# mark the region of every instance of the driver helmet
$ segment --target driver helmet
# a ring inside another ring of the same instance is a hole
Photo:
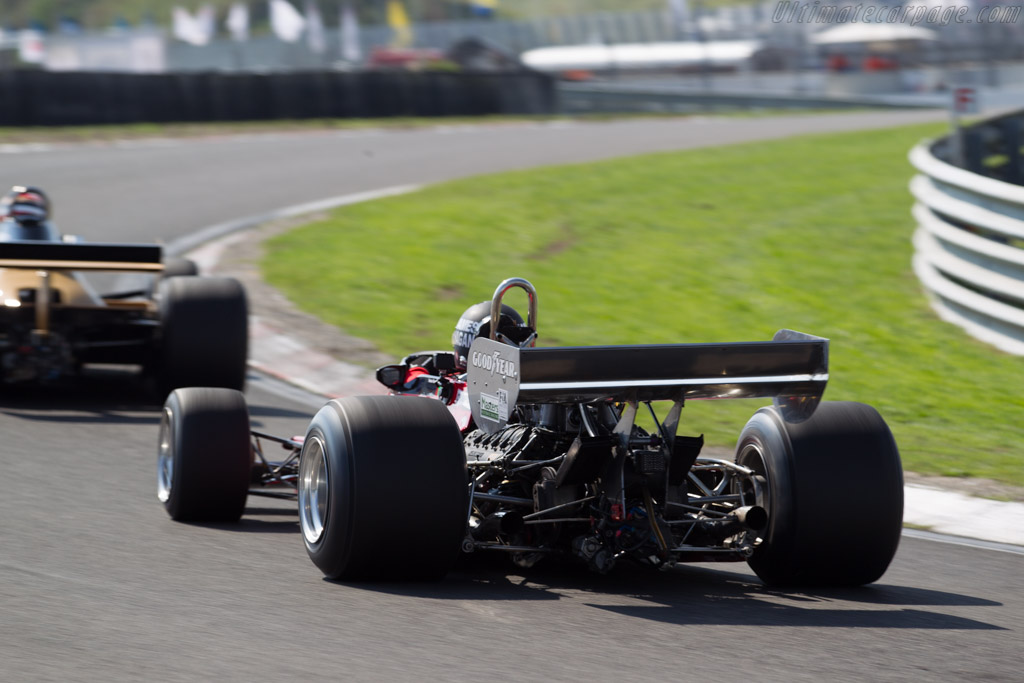
[[[489,337],[491,326],[490,312],[492,303],[489,299],[469,307],[461,316],[453,332],[452,341],[457,368],[464,370],[467,366],[469,349],[475,339],[480,336]],[[532,332],[517,311],[510,306],[502,304],[502,310],[498,326],[498,331],[516,344],[520,344],[527,340]]]
[[[36,225],[49,219],[50,203],[45,193],[39,187],[14,186],[10,192],[0,200],[0,217],[12,219],[19,223],[29,225]]]

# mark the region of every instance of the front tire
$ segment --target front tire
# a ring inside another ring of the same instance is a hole
[[[898,450],[889,428],[874,407],[854,402],[823,402],[809,420],[796,424],[786,423],[774,407],[760,409],[745,426],[738,441],[736,462],[752,469],[769,480],[764,499],[757,502],[769,512],[769,525],[748,563],[766,584],[851,586],[874,582],[884,574],[896,551],[902,527],[903,505],[903,476]]]
[[[399,579],[412,580],[441,579],[453,566],[465,535],[468,500],[468,484],[464,452],[459,428],[442,402],[420,397],[366,396],[337,399],[326,404],[313,419],[307,431],[300,459],[298,501],[301,532],[309,556],[327,578],[347,580]]]
[[[158,497],[172,519],[179,521],[202,522],[236,522],[243,513],[249,488],[253,458],[251,447],[248,412],[244,396],[238,391],[220,388],[191,387],[176,390],[169,395],[164,405],[160,428],[158,452]]]

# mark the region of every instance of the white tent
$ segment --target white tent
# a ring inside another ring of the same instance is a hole
[[[931,41],[939,39],[937,33],[933,30],[918,26],[912,26],[901,24],[877,23],[847,23],[813,34],[809,39],[812,44],[823,45],[862,43],[888,43],[908,41]]]

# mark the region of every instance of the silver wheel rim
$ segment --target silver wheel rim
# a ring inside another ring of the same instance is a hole
[[[301,529],[306,542],[312,545],[318,543],[323,534],[328,512],[330,485],[326,453],[323,442],[317,437],[312,437],[307,442],[301,456],[298,491],[298,503]]]
[[[169,500],[172,490],[174,469],[173,446],[173,439],[170,426],[171,412],[169,408],[165,408],[160,423],[157,471],[158,481],[158,499],[165,504]]]
[[[762,499],[753,501],[758,505],[763,507],[770,512],[770,482],[764,455],[759,445],[752,443],[748,443],[743,448],[736,459],[736,462],[751,469],[764,478],[767,485],[762,493],[763,495]]]

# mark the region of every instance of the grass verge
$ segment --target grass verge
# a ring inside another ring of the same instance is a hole
[[[908,470],[951,476],[981,476],[1023,486],[1024,362],[976,341],[935,317],[911,269],[910,169],[904,153],[921,138],[942,133],[943,124],[865,132],[811,136],[481,177],[438,185],[420,193],[339,209],[328,219],[272,239],[263,266],[267,278],[303,308],[397,356],[422,347],[447,348],[453,325],[464,307],[488,297],[502,277],[523,276],[539,287],[541,340],[548,345],[768,340],[777,328],[788,327],[832,339],[828,400],[858,400],[875,405],[891,425]],[[690,402],[680,430],[706,433],[711,444],[730,446],[758,402]]]

